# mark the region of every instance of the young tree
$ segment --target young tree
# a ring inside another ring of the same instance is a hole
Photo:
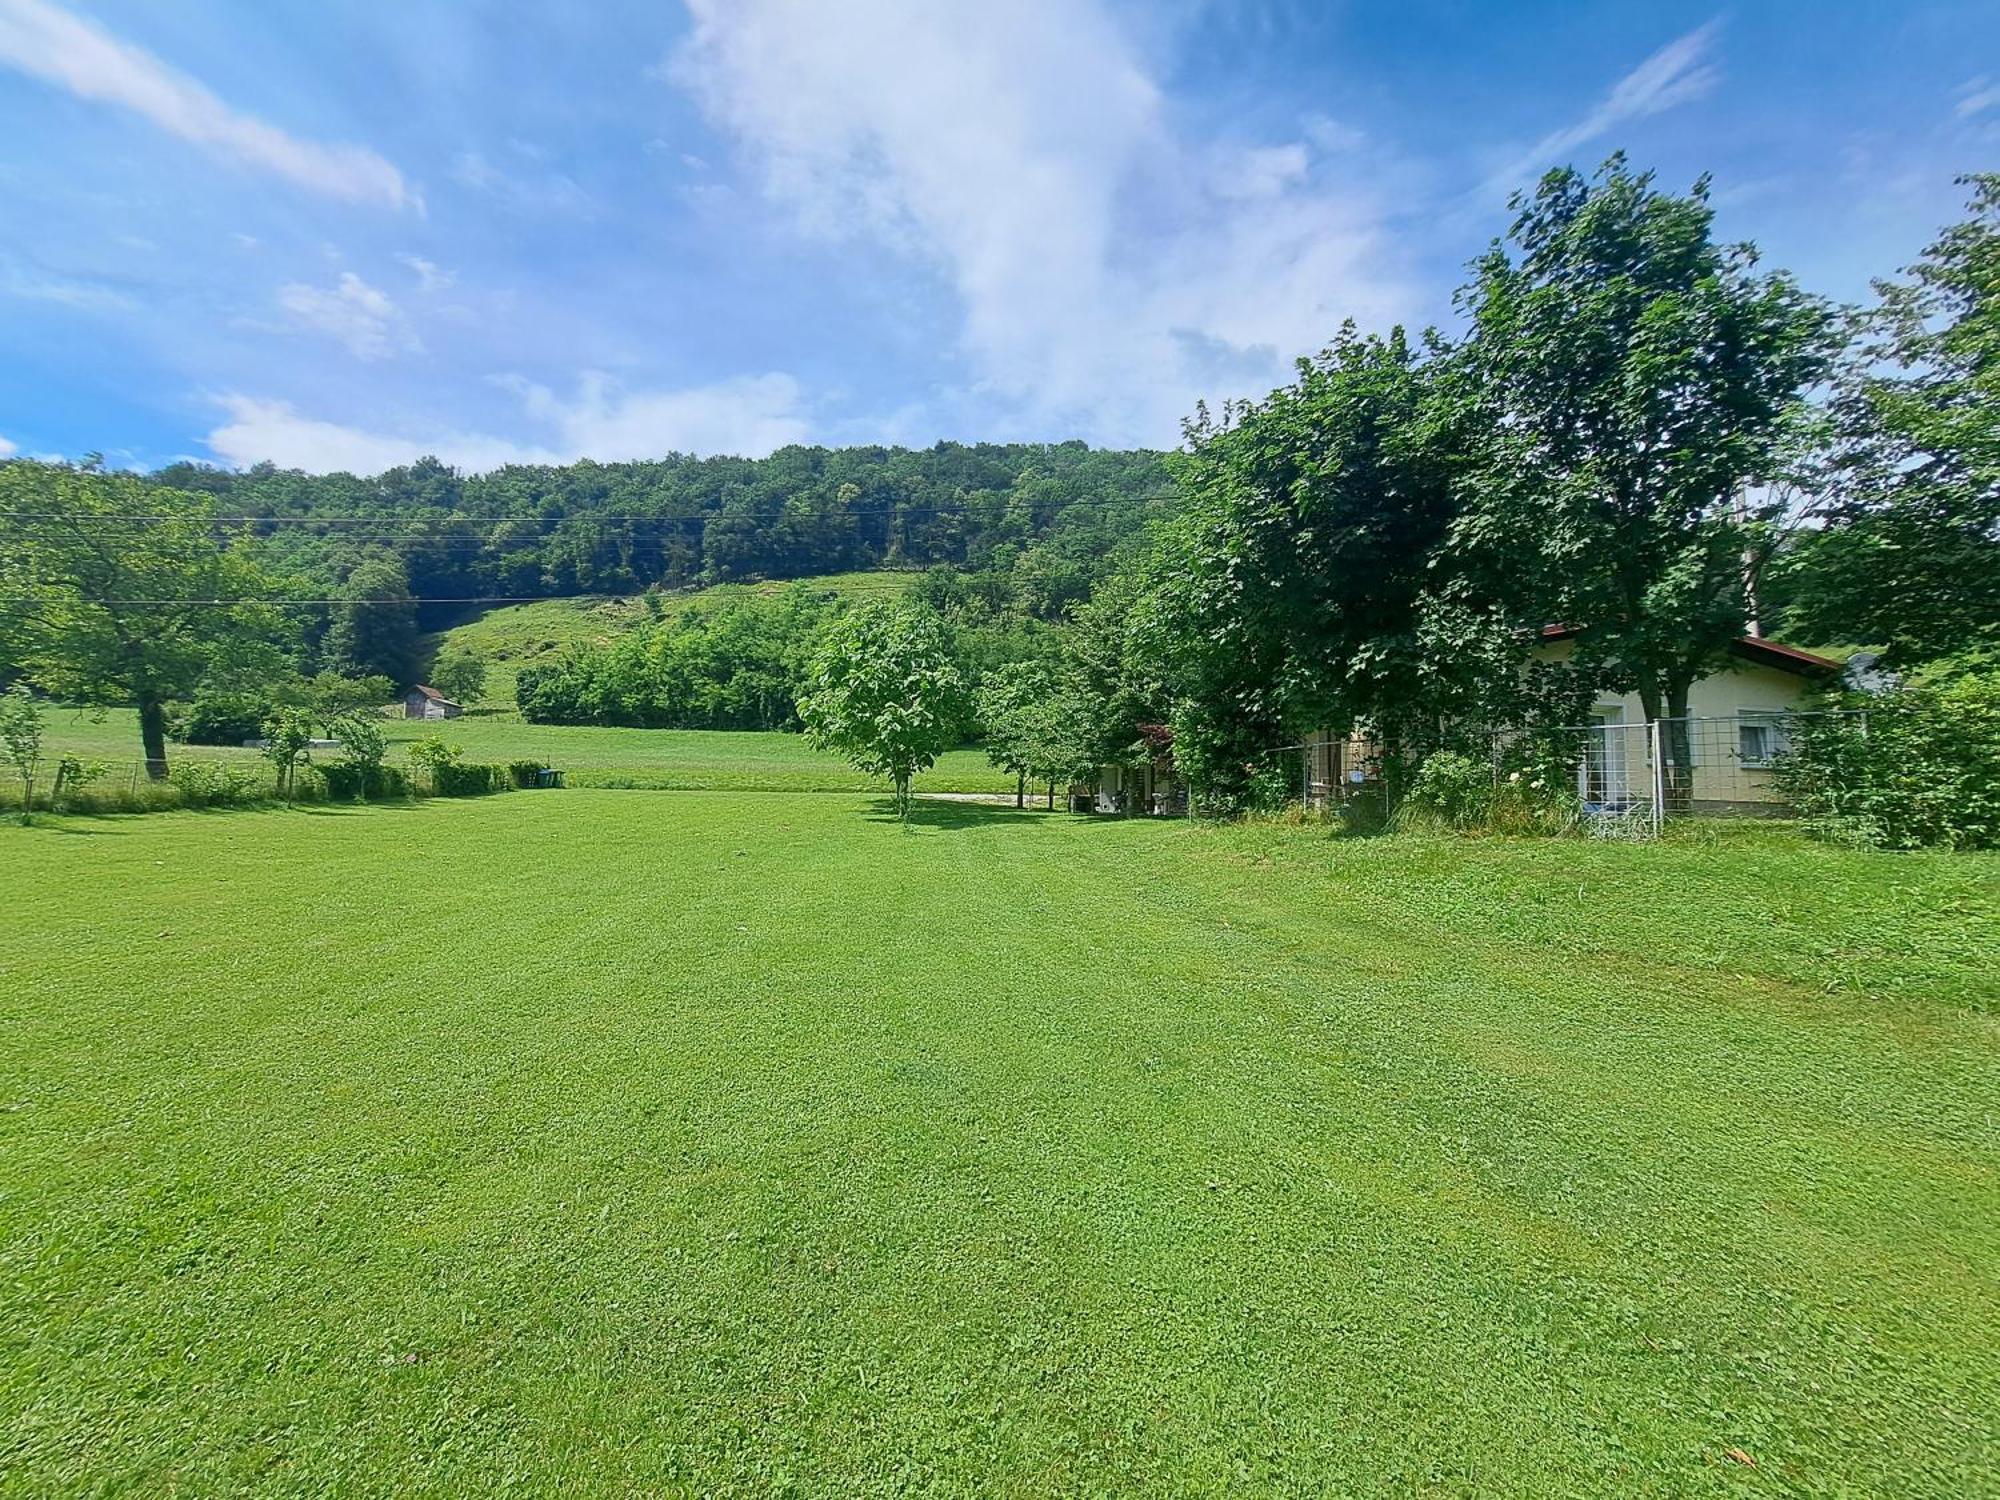
[[[243,550],[220,545],[210,498],[150,485],[133,476],[84,467],[17,462],[0,465],[0,519],[19,517],[13,540],[32,566],[35,627],[22,652],[27,676],[47,689],[88,703],[135,705],[148,774],[156,780],[166,776],[166,704],[191,692],[220,653],[243,638],[276,639],[286,629],[272,608],[253,602],[271,582]]]
[[[1025,791],[1029,776],[1047,766],[1048,702],[1056,694],[1053,674],[1045,662],[1019,661],[1004,664],[986,677],[977,694],[977,710],[990,763],[1017,775],[1016,807],[1025,806]]]
[[[1568,168],[1548,173],[1532,194],[1514,199],[1516,256],[1496,242],[1460,298],[1473,326],[1465,350],[1474,383],[1473,427],[1487,438],[1452,537],[1453,565],[1529,629],[1559,621],[1575,629],[1575,664],[1637,694],[1649,719],[1667,720],[1663,756],[1670,796],[1684,796],[1689,782],[1688,692],[1694,682],[1721,665],[1746,624],[1745,565],[1769,546],[1769,507],[1752,499],[1778,471],[1789,427],[1801,417],[1803,393],[1828,371],[1835,344],[1829,310],[1782,274],[1757,275],[1754,247],[1716,245],[1705,178],[1685,197],[1668,196],[1614,155],[1591,181]]]
[[[1879,305],[1864,321],[1860,358],[1835,411],[1840,429],[1830,467],[1831,504],[1824,529],[1803,534],[1788,581],[1794,595],[1786,620],[1809,639],[1882,643],[1891,662],[1903,666],[2000,645],[2000,173],[1963,179],[1973,189],[1970,218],[1944,232],[1900,282],[1878,282]]]
[[[277,710],[265,725],[266,746],[263,754],[277,766],[277,791],[288,798],[294,790],[297,765],[308,750],[315,725],[314,716],[308,710],[292,707]]]
[[[361,715],[380,708],[395,696],[395,684],[385,676],[353,677],[334,672],[320,672],[305,682],[304,699],[329,737],[338,737],[337,723],[351,716]]]
[[[948,631],[935,612],[912,602],[866,606],[841,617],[829,628],[813,659],[799,709],[809,740],[817,747],[839,752],[861,771],[891,777],[898,817],[909,816],[911,779],[957,742],[969,718],[970,699],[953,655]]]
[[[43,715],[39,704],[23,684],[15,683],[0,698],[0,749],[14,768],[22,783],[21,821],[25,824],[30,820],[34,784],[40,759],[43,730]]]
[[[431,669],[430,683],[458,703],[469,705],[475,703],[483,692],[487,675],[487,665],[482,657],[461,648],[447,648],[439,653]]]

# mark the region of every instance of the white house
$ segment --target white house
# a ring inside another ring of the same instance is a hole
[[[1695,682],[1689,691],[1689,719],[1659,732],[1685,733],[1692,783],[1687,796],[1692,810],[1700,812],[1764,812],[1777,806],[1771,767],[1785,747],[1788,720],[1809,705],[1812,691],[1841,677],[1841,663],[1758,637],[1743,637],[1732,643],[1730,665]],[[1637,694],[1603,694],[1590,710],[1589,723],[1577,727],[1577,793],[1586,806],[1616,809],[1653,796],[1656,731],[1648,724]],[[1376,746],[1364,736],[1339,737],[1323,732],[1306,737],[1308,801],[1319,805],[1374,782],[1379,775]],[[1560,662],[1570,658],[1574,632],[1560,625],[1546,628],[1533,654],[1538,660]],[[1660,757],[1672,762],[1671,747]]]

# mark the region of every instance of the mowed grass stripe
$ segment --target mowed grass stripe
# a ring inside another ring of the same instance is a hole
[[[1827,855],[1773,841],[1734,851],[1566,847],[1585,901],[1529,900],[1548,875],[1543,846],[1375,841],[933,806],[902,830],[867,798],[565,793],[393,810],[100,820],[4,834],[0,855],[19,878],[0,958],[5,1342],[0,1349],[7,1482],[23,1489],[459,1491],[768,1491],[1298,1490],[1372,1493],[1972,1492],[1991,1482],[1997,1194],[1989,861]],[[1927,957],[1841,949],[1912,907],[1931,911]],[[1791,904],[1781,926],[1736,904],[1759,882]]]

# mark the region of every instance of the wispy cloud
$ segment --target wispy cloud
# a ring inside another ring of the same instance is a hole
[[[1722,23],[1713,20],[1663,46],[1617,82],[1607,95],[1580,119],[1542,138],[1488,179],[1488,191],[1508,192],[1540,170],[1558,164],[1563,157],[1627,122],[1646,118],[1704,97],[1716,84],[1718,72],[1710,60],[1711,47]]]
[[[424,257],[409,253],[399,253],[396,259],[416,275],[421,290],[427,293],[448,289],[456,283],[456,272],[444,269]]]
[[[670,451],[759,457],[810,435],[799,387],[790,376],[779,373],[737,378],[695,388],[625,390],[602,374],[586,373],[573,397],[564,398],[542,386],[512,378],[498,382],[519,399],[524,422],[548,434],[539,442],[447,427],[385,431],[310,417],[286,401],[233,394],[220,399],[228,419],[208,434],[207,445],[223,461],[240,466],[266,460],[312,472],[377,473],[430,454],[465,470],[483,472],[510,464],[556,464],[589,457],[605,461],[662,457]]]
[[[72,308],[80,311],[119,312],[130,309],[135,303],[125,292],[99,282],[50,272],[0,256],[0,295]]]
[[[504,170],[478,151],[463,151],[454,158],[450,175],[461,186],[490,197],[514,209],[525,212],[594,213],[596,205],[588,192],[569,176],[561,173],[538,172],[525,176]]]
[[[2000,84],[1996,84],[1989,76],[1983,75],[1968,81],[1955,91],[1954,114],[1961,119],[1970,119],[2000,105]]]
[[[387,295],[352,272],[342,272],[334,286],[325,288],[299,283],[287,284],[279,290],[278,299],[296,328],[331,336],[359,360],[378,360],[421,349],[400,308]]]
[[[1160,89],[1106,6],[1089,0],[1021,0],[1003,7],[878,0],[829,7],[803,0],[689,0],[693,35],[663,69],[754,162],[765,192],[812,235],[867,238],[940,275],[956,296],[961,316],[959,343],[975,390],[1008,404],[1038,427],[1063,426],[1105,441],[1170,442],[1196,397],[1249,393],[1285,377],[1290,358],[1321,343],[1347,314],[1376,323],[1409,305],[1391,258],[1380,251],[1381,213],[1369,193],[1328,179],[1308,142],[1285,141],[1228,150],[1183,140],[1170,125]]]
[[[206,87],[143,50],[119,40],[97,24],[44,0],[0,0],[0,64],[60,86],[83,98],[125,107],[173,134],[222,155],[281,176],[309,190],[340,199],[401,207],[419,204],[396,167],[376,153],[362,147],[305,140],[229,107]]]
[[[0,435],[0,459],[5,459],[14,456],[18,451],[17,445],[3,435]]]

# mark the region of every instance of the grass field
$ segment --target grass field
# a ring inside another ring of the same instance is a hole
[[[574,645],[608,644],[650,618],[643,596],[586,596],[542,600],[487,609],[426,639],[428,656],[447,645],[461,647],[485,659],[489,668],[483,702],[512,707],[515,680],[521,667],[555,656]],[[710,599],[736,593],[772,593],[799,584],[843,595],[868,598],[905,591],[920,576],[916,572],[862,571],[752,584],[728,584],[659,597],[662,614],[671,615],[697,599]]]
[[[528,724],[512,711],[470,715],[447,721],[384,720],[393,762],[402,760],[409,744],[433,733],[463,748],[468,760],[501,763],[532,758],[565,769],[572,787],[625,787],[694,790],[859,791],[883,789],[888,782],[853,771],[837,756],[814,751],[801,735],[772,732],[626,729]],[[85,710],[59,709],[50,712],[46,741],[47,754],[70,753],[129,766],[140,757],[136,715],[131,709]],[[962,749],[949,752],[917,781],[918,790],[930,792],[1012,792],[1014,778],[990,765],[982,750]],[[178,758],[255,761],[257,753],[243,748],[169,745],[169,764]]]
[[[1994,859],[1832,852],[1756,829],[1712,845],[1331,840],[1310,830],[1085,819],[933,804],[904,830],[867,797],[575,792],[384,808],[111,818],[0,828],[0,1182],[0,1489],[19,1494],[1165,1493],[1970,1496],[2000,1489],[2000,1072]]]

